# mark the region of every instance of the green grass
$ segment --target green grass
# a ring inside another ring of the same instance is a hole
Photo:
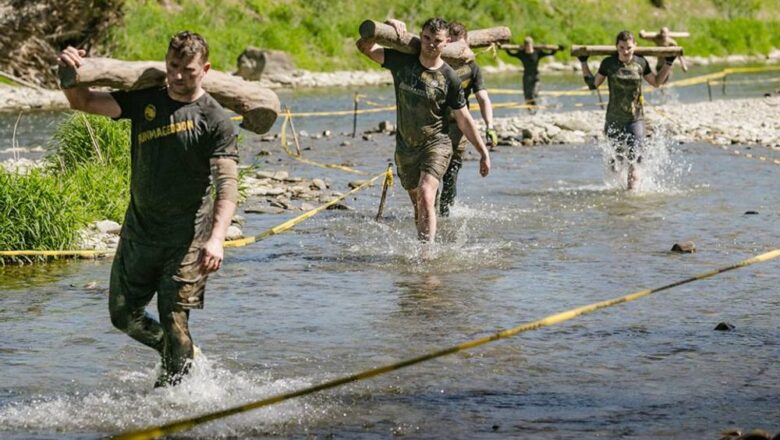
[[[0,205],[0,250],[20,250],[24,249],[41,250],[69,248],[75,242],[77,230],[87,222],[87,215],[69,179],[35,170],[26,175],[19,175],[0,170]]]
[[[655,30],[665,25],[675,30],[689,30],[693,37],[680,41],[690,55],[760,54],[780,45],[780,2],[762,2],[758,0],[683,0],[667,1],[667,9],[657,9],[647,0],[620,1],[608,0],[528,0],[521,2],[508,2],[504,0],[432,0],[425,2],[402,0],[391,2],[376,0],[353,1],[335,0],[179,0],[180,11],[168,11],[157,2],[127,0],[125,7],[125,25],[114,30],[105,44],[114,57],[134,60],[147,59],[163,59],[170,35],[185,28],[202,33],[209,42],[215,69],[235,71],[237,56],[248,46],[285,50],[291,54],[299,68],[315,71],[330,71],[340,69],[363,69],[377,66],[356,52],[354,45],[359,24],[366,19],[383,20],[391,16],[405,21],[413,32],[417,32],[424,19],[437,15],[464,22],[470,29],[504,25],[509,26],[517,42],[526,35],[532,35],[538,43],[583,44],[612,44],[619,30]],[[483,55],[479,61],[487,65],[495,61]],[[502,60],[514,63],[518,61],[500,53]],[[569,54],[559,53],[558,58],[567,59]]]
[[[125,121],[115,122],[103,117],[75,113],[58,127],[53,138],[53,151],[46,159],[49,165],[43,170],[35,170],[26,175],[0,171],[0,235],[0,250],[52,250],[73,249],[76,244],[78,231],[95,220],[110,219],[121,223],[129,198],[129,123]],[[8,259],[19,262],[27,259]]]

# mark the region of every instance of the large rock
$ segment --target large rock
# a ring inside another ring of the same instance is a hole
[[[263,49],[248,46],[238,59],[238,70],[236,74],[247,80],[259,81],[263,74],[290,73],[295,70],[295,66],[291,57],[287,52],[275,50]]]

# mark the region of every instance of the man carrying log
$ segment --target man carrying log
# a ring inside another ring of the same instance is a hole
[[[597,75],[593,76],[588,65],[588,55],[577,56],[582,66],[583,78],[590,89],[595,91],[607,78],[610,93],[606,117],[605,132],[609,140],[615,144],[615,157],[609,161],[615,171],[617,162],[628,162],[627,187],[631,191],[637,187],[639,180],[637,164],[641,163],[643,141],[645,137],[642,86],[642,78],[655,88],[666,83],[676,56],[666,57],[664,65],[658,73],[653,74],[645,57],[633,54],[636,46],[633,34],[628,31],[621,31],[616,38],[617,54],[606,57],[601,63]]]
[[[490,169],[489,153],[468,110],[459,79],[453,69],[442,60],[441,55],[449,40],[448,23],[440,18],[431,18],[424,23],[420,37],[421,48],[418,55],[410,55],[379,46],[373,38],[362,37],[357,43],[358,49],[369,58],[390,70],[393,75],[397,105],[397,125],[395,160],[398,174],[403,187],[408,191],[415,211],[415,220],[419,240],[431,243],[435,240],[437,221],[435,207],[435,202],[439,181],[447,169],[452,152],[452,145],[447,132],[446,110],[450,108],[459,128],[480,153],[480,175],[488,176]],[[399,36],[405,33],[405,24],[395,20],[391,22]]]
[[[210,66],[208,45],[200,35],[184,30],[170,40],[165,61],[167,86],[132,91],[102,92],[85,87],[65,88],[64,93],[73,109],[114,118],[131,120],[131,195],[111,273],[109,293],[109,310],[113,325],[138,341],[156,350],[162,357],[162,372],[154,387],[178,384],[189,369],[195,350],[188,326],[189,310],[202,308],[207,275],[221,267],[223,256],[223,242],[237,203],[237,166],[238,154],[236,129],[226,112],[201,86]],[[59,56],[60,65],[77,69],[85,60],[85,51],[67,47]],[[156,291],[159,322],[144,312]],[[211,201],[211,178],[216,188],[216,201]]]
[[[652,41],[654,42],[656,46],[663,47],[668,47],[677,46],[677,42],[673,39],[670,31],[668,27],[662,27],[658,33],[654,34],[641,31],[639,32],[640,38]],[[684,57],[680,55],[679,60],[682,71],[687,72],[688,68]],[[656,72],[657,72],[663,67],[664,57],[657,57]],[[688,33],[678,33],[678,35],[684,36]]]
[[[538,67],[540,60],[545,57],[554,55],[560,48],[545,49],[535,48],[533,38],[529,36],[524,39],[523,49],[505,48],[508,55],[519,58],[523,65],[523,88],[525,101],[526,105],[533,106],[537,105],[538,92],[540,77]]]
[[[483,81],[482,73],[478,65],[473,60],[462,64],[450,64],[459,78],[461,87],[468,107],[470,94],[474,93],[480,108],[480,112],[485,123],[486,129],[486,139],[491,148],[497,146],[497,133],[493,125],[493,115],[491,102]],[[448,216],[457,194],[456,186],[458,174],[461,169],[466,148],[466,140],[455,119],[450,112],[448,119],[448,129],[453,151],[449,166],[442,179],[442,187],[439,200],[439,214],[444,217]],[[450,42],[455,42],[468,39],[468,35],[465,26],[458,22],[450,22],[449,27]]]

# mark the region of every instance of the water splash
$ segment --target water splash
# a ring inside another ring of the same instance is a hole
[[[511,208],[497,208],[493,206],[472,206],[459,201],[451,210],[450,217],[438,219],[436,243],[431,244],[421,243],[417,238],[410,206],[398,206],[380,223],[366,217],[358,221],[354,218],[345,217],[334,219],[327,229],[340,232],[332,236],[337,245],[344,260],[352,262],[358,261],[381,269],[399,269],[416,273],[435,271],[439,273],[455,272],[472,269],[490,267],[502,267],[513,244],[489,234],[490,228],[499,223],[510,223],[515,221],[519,211]]]
[[[683,178],[690,173],[692,166],[680,153],[671,134],[663,124],[655,127],[654,133],[649,137],[645,137],[641,163],[636,165],[639,175],[638,185],[632,194],[664,193],[669,194],[675,194],[683,191]],[[604,182],[607,187],[615,189],[626,189],[627,181],[628,167],[626,163],[618,159],[615,152],[616,142],[606,139],[598,144],[602,152],[602,163],[604,171]]]
[[[268,374],[250,375],[245,372],[231,372],[201,356],[194,361],[190,374],[176,387],[151,389],[160,367],[143,371],[124,371],[114,373],[109,386],[103,390],[43,396],[11,403],[0,408],[0,429],[7,431],[77,433],[113,433],[135,430],[242,404],[280,393],[312,385],[307,379],[271,379]],[[278,429],[279,425],[308,423],[330,412],[334,404],[319,398],[314,407],[308,399],[297,399],[208,424],[191,431],[190,435],[209,438],[234,436],[251,432],[263,432]]]

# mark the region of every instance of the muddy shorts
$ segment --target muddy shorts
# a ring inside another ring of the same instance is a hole
[[[399,178],[404,189],[409,190],[419,187],[420,177],[423,172],[431,175],[440,181],[449,165],[452,154],[452,148],[450,142],[443,142],[441,143],[432,145],[409,151],[410,150],[402,151],[396,148],[395,159]]]
[[[622,161],[626,160],[630,163],[641,163],[642,157],[642,152],[645,133],[644,121],[640,120],[627,123],[607,123],[605,127],[605,134],[614,147],[615,156],[615,160]]]
[[[187,246],[173,247],[166,247],[145,244],[122,238],[118,247],[111,271],[110,292],[123,297],[125,304],[131,308],[146,307],[156,292],[158,296],[158,306],[159,310],[194,309],[203,309],[207,275],[201,273],[198,263],[201,245],[192,244]]]

